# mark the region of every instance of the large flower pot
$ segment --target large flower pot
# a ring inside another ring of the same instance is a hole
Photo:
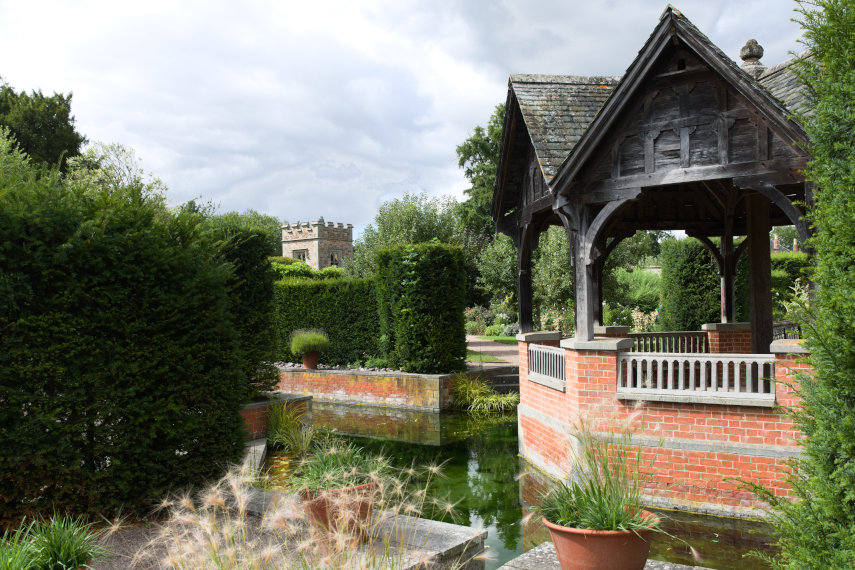
[[[306,353],[302,356],[303,368],[306,369],[316,369],[319,359],[319,352],[315,351]]]
[[[649,553],[650,543],[654,531],[651,527],[634,531],[602,531],[572,528],[552,524],[544,518],[542,522],[549,529],[561,570],[643,570]],[[644,518],[649,520],[652,527],[658,525],[659,519],[656,515],[647,511],[641,511]]]
[[[316,490],[304,490],[300,492],[303,507],[309,522],[326,531],[333,532],[341,531],[356,539],[366,539],[369,533],[371,516],[376,488],[376,484],[370,483],[363,485],[336,489]]]

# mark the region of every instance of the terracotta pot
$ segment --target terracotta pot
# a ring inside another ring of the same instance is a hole
[[[316,369],[319,359],[319,352],[314,351],[306,353],[302,356],[303,368],[306,369]]]
[[[376,483],[368,483],[363,485],[336,489],[316,490],[304,490],[300,492],[303,507],[309,522],[326,531],[343,531],[348,535],[358,539],[365,539],[368,535],[376,487]]]
[[[542,523],[549,529],[561,570],[606,570],[610,569],[633,570],[643,570],[649,553],[650,543],[654,531],[648,528],[635,531],[602,531],[572,528],[555,525],[543,518]],[[655,514],[642,510],[642,516],[650,521],[651,527],[659,524],[659,519]]]

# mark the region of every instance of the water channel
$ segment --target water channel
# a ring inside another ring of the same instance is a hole
[[[445,461],[444,478],[436,481],[435,492],[457,502],[455,518],[447,521],[488,531],[488,553],[487,570],[494,569],[548,539],[549,534],[536,517],[530,516],[526,507],[536,503],[538,496],[553,483],[518,457],[517,425],[515,416],[472,418],[464,414],[441,414],[316,402],[313,403],[312,424],[331,427],[373,451],[383,451],[404,466]],[[676,539],[657,534],[651,549],[651,558],[659,560],[718,569],[743,568],[747,569],[768,568],[760,560],[743,556],[754,549],[770,553],[769,526],[761,522],[667,511],[656,511],[663,518],[663,527]],[[690,552],[691,545],[703,558],[695,562]]]

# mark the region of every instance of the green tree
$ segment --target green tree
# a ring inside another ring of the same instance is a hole
[[[266,256],[282,256],[282,233],[280,220],[274,216],[260,213],[252,209],[248,209],[241,213],[233,212],[212,215],[209,221],[212,227],[239,227],[261,231],[265,234]]]
[[[377,269],[376,260],[377,252],[382,248],[387,246],[410,243],[421,243],[436,240],[442,243],[461,244],[456,225],[455,210],[457,203],[451,198],[429,198],[425,193],[417,194],[406,193],[403,197],[384,202],[379,209],[373,224],[368,224],[360,238],[355,241],[353,256],[344,262],[344,266],[349,275],[357,277],[367,277],[375,274]]]
[[[500,154],[505,111],[505,104],[500,104],[495,109],[489,120],[486,129],[480,125],[475,127],[472,135],[456,148],[460,168],[464,168],[464,174],[471,184],[470,188],[465,191],[468,199],[460,204],[458,217],[463,227],[486,236],[492,236],[496,230],[491,215],[491,208],[498,162]]]
[[[815,253],[817,290],[812,319],[805,328],[813,375],[799,374],[801,407],[791,412],[804,436],[803,452],[795,464],[797,470],[789,479],[796,501],[779,500],[766,494],[775,507],[778,542],[782,549],[777,566],[795,568],[855,568],[855,390],[855,247],[855,125],[855,5],[852,0],[799,1],[806,46],[812,51],[812,57],[801,61],[799,71],[809,99],[811,113],[802,118],[809,138],[812,157],[806,172],[806,177],[816,185],[814,206],[808,214],[816,232],[809,244]]]
[[[18,145],[33,161],[50,166],[58,165],[64,171],[68,159],[80,154],[81,146],[86,142],[86,138],[76,131],[74,124],[75,120],[71,113],[71,102],[72,94],[55,93],[51,96],[44,96],[41,91],[33,91],[29,94],[22,92],[18,93],[10,86],[4,82],[0,87],[0,125],[9,129]]]

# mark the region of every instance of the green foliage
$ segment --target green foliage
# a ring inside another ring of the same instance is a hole
[[[97,185],[94,176],[71,176],[63,186],[56,171],[37,172],[0,136],[0,417],[3,440],[16,442],[0,449],[0,472],[4,473],[0,501],[0,524],[15,523],[22,516],[56,509],[73,513],[146,509],[168,489],[219,475],[223,465],[240,460],[243,449],[243,427],[239,412],[245,393],[238,336],[231,314],[230,283],[234,267],[224,261],[204,230],[200,216],[185,211],[169,212],[162,197],[137,176],[125,186]]]
[[[238,227],[260,232],[264,237],[266,256],[280,256],[282,251],[282,236],[281,223],[276,217],[260,213],[252,209],[248,209],[242,213],[234,212],[212,215],[209,223],[214,227],[222,226],[226,228]]]
[[[807,178],[814,183],[816,203],[809,216],[816,232],[808,245],[815,251],[816,267],[814,278],[817,286],[813,320],[803,324],[811,357],[813,376],[799,375],[801,407],[790,411],[804,436],[802,452],[796,464],[797,470],[789,479],[796,502],[771,497],[781,554],[776,566],[795,568],[855,568],[855,440],[852,436],[855,431],[855,271],[855,192],[855,105],[855,11],[851,0],[818,0],[798,3],[807,46],[812,52],[812,59],[801,60],[799,73],[806,86],[812,114],[803,117],[813,157],[806,172]]]
[[[402,244],[427,242],[434,240],[444,243],[458,243],[454,212],[456,202],[450,198],[429,198],[425,193],[417,194],[406,193],[402,198],[390,200],[381,205],[375,217],[374,224],[369,224],[354,244],[353,257],[344,260],[345,269],[350,276],[365,277],[374,275],[377,270],[377,253],[383,247]]]
[[[644,528],[658,529],[654,523],[642,515],[642,492],[650,465],[643,460],[643,447],[633,445],[632,436],[639,430],[630,422],[616,427],[606,426],[605,430],[596,430],[589,420],[580,419],[574,427],[573,437],[576,441],[571,446],[571,468],[574,478],[542,496],[536,511],[550,522],[560,526],[593,530],[636,530]]]
[[[445,373],[461,370],[465,367],[466,347],[463,313],[465,306],[465,274],[462,251],[459,247],[435,243],[424,243],[383,248],[378,254],[378,291],[381,349],[388,359],[391,366],[418,373]]]
[[[519,395],[514,393],[506,394],[498,394],[487,381],[479,376],[471,376],[467,374],[457,374],[454,378],[452,386],[452,404],[459,409],[464,409],[473,414],[494,413],[502,413],[515,410],[519,402]]]
[[[277,277],[277,280],[292,278],[305,278],[314,279],[318,277],[318,272],[304,261],[294,259],[291,263],[284,263],[280,261],[272,261],[271,264],[273,270]],[[291,259],[289,258],[277,258],[280,259]]]
[[[86,142],[86,138],[75,130],[74,121],[70,108],[72,95],[65,95],[58,93],[48,97],[34,90],[29,94],[22,92],[18,93],[6,83],[0,85],[0,126],[8,129],[22,150],[35,162],[50,167],[58,166],[64,171],[68,159],[80,154],[81,146]]]
[[[34,521],[28,524],[24,524],[13,530],[6,530],[0,538],[0,570],[33,570],[36,564],[37,554],[33,546],[31,538],[31,532]]]
[[[319,490],[351,487],[379,481],[390,476],[393,471],[386,457],[369,455],[361,448],[349,442],[339,441],[327,449],[316,449],[314,453],[301,462],[296,472],[288,481],[289,488],[295,491],[302,490]]]
[[[541,234],[537,249],[533,252],[532,271],[533,305],[539,309],[561,307],[574,307],[574,286],[572,261],[568,241],[563,227],[551,226],[547,231]],[[512,266],[516,272],[516,257]]]
[[[0,570],[61,570],[81,568],[107,553],[107,549],[97,541],[102,532],[93,529],[92,524],[79,517],[61,516],[55,515],[48,519],[39,519],[24,523],[13,531],[5,531],[0,541]]]
[[[378,355],[378,341],[380,334],[378,319],[378,306],[375,281],[368,279],[338,279],[322,280],[288,279],[274,283],[275,297],[275,325],[279,349],[278,361],[300,362],[299,357],[290,351],[290,335],[295,329],[317,328],[325,331],[330,341],[330,347],[324,356],[324,362],[329,365],[345,365]]]
[[[316,431],[312,425],[305,425],[305,414],[303,408],[293,407],[286,402],[274,401],[267,408],[268,428],[268,442],[271,446],[282,449],[287,453],[297,456],[302,456],[310,451]]]
[[[464,169],[464,174],[471,184],[470,188],[465,191],[469,199],[459,205],[458,214],[461,224],[466,228],[481,235],[492,236],[494,232],[494,223],[491,216],[491,208],[496,174],[500,153],[501,140],[505,114],[505,104],[499,104],[495,109],[489,120],[487,127],[476,126],[471,134],[456,150],[459,161],[459,167]]]
[[[37,554],[34,568],[41,570],[63,570],[83,567],[91,562],[95,558],[106,554],[105,548],[98,543],[99,532],[93,530],[92,524],[76,517],[54,515],[50,518],[38,520],[32,527],[30,531],[30,539],[34,550]]]
[[[328,337],[324,331],[319,329],[299,329],[292,332],[290,339],[290,349],[292,353],[297,355],[302,356],[311,352],[325,352],[329,347],[330,343]]]
[[[669,239],[662,242],[660,257],[662,272],[661,280],[662,296],[660,321],[664,330],[673,331],[697,331],[703,323],[719,322],[721,310],[720,297],[720,279],[714,259],[704,245],[692,238]]]
[[[657,273],[640,269],[628,270],[622,267],[617,267],[614,272],[614,277],[618,285],[619,294],[615,295],[617,299],[615,304],[649,313],[653,311],[659,306],[661,294],[661,278]]]
[[[278,381],[278,369],[272,364],[276,357],[276,337],[274,329],[274,295],[273,284],[274,274],[268,259],[269,239],[266,230],[244,216],[227,215],[207,218],[206,222],[222,258],[234,267],[229,281],[230,287],[231,309],[238,332],[243,373],[246,380],[246,392],[245,397],[247,401],[259,394],[273,389]]]
[[[621,241],[612,251],[607,258],[603,273],[603,301],[615,306],[619,305],[631,309],[636,307],[632,298],[627,298],[623,283],[619,282],[619,269],[628,272],[640,269],[645,262],[661,254],[660,242],[666,233],[661,231],[637,231],[634,235]]]
[[[503,234],[496,234],[492,242],[487,245],[477,260],[477,267],[478,271],[477,284],[494,303],[501,302],[512,308],[515,321],[518,303],[517,250],[510,237]]]

